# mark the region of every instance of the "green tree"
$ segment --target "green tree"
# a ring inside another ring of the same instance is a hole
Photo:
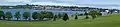
[[[98,12],[100,13],[97,13],[97,16],[102,16],[102,13]]]
[[[1,18],[2,16],[4,21],[5,17],[4,19],[4,13],[2,9],[1,8],[0,6],[0,20],[2,20]]]
[[[4,16],[4,12],[2,11],[0,11],[0,20],[2,20],[1,18],[2,16],[4,20],[5,19]]]
[[[68,13],[65,13],[63,19],[65,21],[67,21],[69,18],[67,14]]]
[[[16,19],[17,17],[17,21],[19,19],[21,15],[20,12],[16,12],[14,16],[15,16]]]
[[[29,20],[32,20],[28,17],[30,17],[30,13],[29,12],[25,12],[24,11],[23,16],[26,20],[29,18]]]
[[[58,17],[59,18],[63,17],[62,16],[59,12]]]
[[[86,15],[85,19],[89,19],[88,15],[89,15],[86,11],[85,14]]]
[[[38,14],[38,12],[34,12],[32,13],[32,17],[34,20],[38,19],[39,12]]]
[[[56,16],[61,19],[62,18],[64,17],[65,13],[60,13]]]
[[[54,15],[53,21],[56,21],[57,15]]]
[[[6,12],[5,17],[6,18],[9,20],[12,18],[12,13],[10,12]]]
[[[52,18],[54,16],[52,12],[45,11],[41,11],[39,14],[41,20],[45,18]]]
[[[78,18],[76,14],[75,16],[75,20],[79,19]]]
[[[46,13],[47,18],[53,18],[54,16],[55,15],[51,12],[46,12],[47,14]]]
[[[92,19],[95,19],[97,16],[99,12],[98,10],[92,10],[88,13],[92,16]]]

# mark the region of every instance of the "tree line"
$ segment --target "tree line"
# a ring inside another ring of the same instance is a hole
[[[22,18],[23,16],[25,20],[26,19],[27,21],[27,19],[30,20],[31,20],[30,15],[31,15],[30,12],[25,12],[22,14],[19,13],[21,12],[16,12],[14,16],[13,16],[11,12],[9,11],[5,13],[2,11],[0,11],[0,20],[9,20],[14,17],[18,20],[19,18],[20,20],[21,16],[22,15],[23,15]],[[54,16],[55,15],[51,12],[43,11],[39,12],[34,12],[32,13],[32,17],[34,20],[46,18],[53,18]]]
[[[69,20],[69,17],[67,13],[62,13],[64,14],[58,13],[60,14],[55,14],[51,12],[46,11],[42,11],[40,12],[33,12],[32,15],[32,19],[37,20],[43,20],[45,18],[53,19],[53,21],[56,21],[58,19],[63,19],[65,21]],[[97,10],[92,10],[87,13],[86,11],[85,14],[86,15],[85,19],[89,19],[89,16],[93,17],[91,18],[94,19],[98,16],[99,16],[103,15]],[[13,19],[12,13],[9,11],[5,13],[2,11],[0,11],[0,20],[11,20],[12,17]],[[31,20],[30,14],[31,16],[30,12],[25,12],[22,14],[20,14],[20,12],[16,12],[14,16],[18,21],[21,17],[21,15],[24,15],[22,17],[27,20]],[[78,15],[75,15],[74,19],[77,20],[78,18],[79,20]]]

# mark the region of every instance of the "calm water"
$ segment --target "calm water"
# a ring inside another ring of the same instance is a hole
[[[32,10],[22,9],[3,9],[3,10],[5,13],[9,11],[13,14],[12,15],[13,17],[15,13],[16,12],[20,12],[21,16],[21,18],[23,18],[22,15],[24,12],[30,12],[32,14],[34,12],[47,11],[55,13],[53,14],[63,13],[67,13],[69,15],[76,14],[76,13],[80,14],[84,14],[86,12],[84,11],[72,11],[70,10],[66,11],[54,10],[34,10],[30,9]],[[15,19],[14,17],[12,18]],[[31,14],[31,16],[32,16],[32,15]]]

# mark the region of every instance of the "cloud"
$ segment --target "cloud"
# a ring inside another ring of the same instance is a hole
[[[17,5],[24,4],[28,4],[32,1],[28,0],[0,0],[0,5]]]
[[[55,0],[30,0],[33,2],[50,2]]]
[[[0,0],[0,5],[12,5],[25,4],[32,4],[45,5],[57,5],[70,6],[78,6],[82,7],[82,6],[86,7],[87,6],[94,7],[107,8],[119,8],[120,6],[120,1],[119,3],[120,0]]]
[[[58,6],[56,5],[67,6],[73,6],[73,5],[64,3],[60,3],[48,2],[34,2],[30,4],[32,4],[43,5],[55,5]],[[74,5],[74,6],[75,6],[76,5]]]
[[[17,3],[26,4],[38,2],[50,2],[57,3],[61,3],[65,4],[63,3],[70,4],[101,4],[110,5],[114,5],[114,4],[120,5],[119,3],[120,3],[119,1],[120,1],[120,0],[4,0],[0,0],[0,4],[12,4]]]

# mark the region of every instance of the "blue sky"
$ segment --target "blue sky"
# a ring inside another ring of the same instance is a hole
[[[120,0],[0,0],[0,5],[14,5],[27,4],[32,4],[45,5],[60,5],[69,6],[73,5],[78,6],[88,6],[93,7],[106,8],[120,8]]]

